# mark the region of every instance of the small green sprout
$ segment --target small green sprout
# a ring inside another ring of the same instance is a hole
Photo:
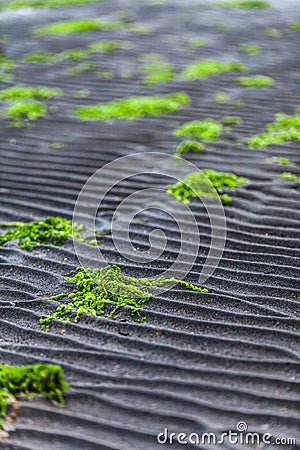
[[[108,319],[114,317],[122,307],[129,307],[131,314],[133,320],[139,322],[145,321],[146,317],[141,315],[143,304],[152,298],[151,288],[162,287],[166,284],[171,283],[181,284],[184,288],[203,293],[209,292],[206,288],[201,288],[185,281],[174,278],[166,278],[163,276],[155,278],[135,278],[123,275],[119,266],[115,265],[108,265],[101,269],[94,269],[81,267],[66,275],[65,279],[67,282],[76,283],[75,287],[70,294],[62,293],[51,297],[47,300],[59,300],[63,298],[67,298],[71,300],[68,304],[60,304],[52,316],[42,317],[40,321],[41,328],[45,330],[51,327],[53,319],[70,322],[74,317],[74,323],[78,322],[84,313],[96,316],[106,315]]]
[[[8,100],[10,101],[24,99],[49,99],[53,97],[61,96],[63,94],[63,90],[58,88],[38,87],[24,85],[16,85],[12,87],[4,89],[0,91],[0,100]]]
[[[38,363],[33,365],[25,366],[13,366],[5,364],[0,364],[0,417],[4,417],[7,413],[8,407],[16,402],[15,396],[27,396],[46,395],[49,401],[52,402],[57,398],[58,402],[62,407],[64,404],[63,393],[67,390],[68,386],[65,380],[63,371],[60,366],[47,364]],[[2,425],[4,421],[0,421],[0,425]]]
[[[264,30],[265,35],[272,38],[281,38],[283,36],[283,32],[279,29],[273,28],[268,28]]]
[[[284,113],[277,113],[275,117],[275,121],[266,125],[265,129],[267,133],[258,134],[253,136],[247,140],[249,147],[254,148],[265,148],[270,145],[275,144],[279,144],[283,142],[289,141],[293,139],[300,141],[300,108],[297,108],[295,114],[291,116]]]
[[[184,180],[167,186],[166,190],[168,194],[172,195],[179,201],[186,203],[190,203],[191,197],[219,197],[226,206],[232,203],[232,198],[227,194],[222,192],[227,189],[232,190],[234,189],[239,185],[250,181],[246,178],[240,177],[232,173],[228,173],[218,172],[212,169],[204,169],[200,172],[192,173],[186,176]],[[211,186],[215,187],[214,191]],[[206,180],[208,179],[210,183]]]
[[[296,164],[289,159],[289,158],[281,156],[277,157],[267,158],[266,160],[267,162],[273,164],[271,163],[276,163],[281,165],[296,166]]]
[[[149,55],[147,59],[145,54],[145,61],[142,66],[142,71],[144,74],[144,84],[147,86],[151,86],[159,83],[168,81],[174,78],[175,72],[173,65],[168,63],[164,61],[160,55]]]
[[[47,35],[68,34],[87,32],[91,31],[100,30],[111,30],[118,29],[123,27],[123,23],[118,21],[102,21],[98,19],[92,18],[86,18],[82,19],[74,19],[62,21],[54,22],[40,27],[34,28],[33,33],[35,36],[39,37]]]
[[[42,51],[38,51],[36,52],[31,52],[24,55],[24,60],[25,62],[34,63],[56,63],[58,59],[58,56],[52,53]]]
[[[201,38],[191,38],[188,43],[189,47],[192,48],[198,48],[203,47],[208,45],[208,43],[207,39]]]
[[[175,137],[179,137],[196,138],[203,142],[207,142],[216,140],[221,134],[223,130],[223,127],[221,123],[213,119],[207,118],[207,119],[188,122],[180,126],[174,130],[173,134]]]
[[[256,0],[235,0],[231,1],[223,1],[216,4],[220,7],[225,8],[269,8],[270,4],[266,1]]]
[[[190,104],[190,98],[184,93],[174,93],[163,96],[156,95],[152,96],[144,96],[130,97],[118,99],[111,102],[95,105],[81,106],[74,108],[75,115],[84,120],[107,120],[115,118],[120,119],[133,119],[149,115],[165,114],[178,111],[186,104]]]
[[[62,142],[57,141],[50,143],[49,147],[55,149],[63,149],[64,147],[64,143]]]
[[[237,100],[235,102],[234,100],[231,104],[231,107],[236,108],[242,108],[246,105],[245,102]]]
[[[289,172],[283,172],[281,175],[281,177],[282,179],[298,183],[300,183],[300,175]]]
[[[244,43],[239,46],[239,51],[242,53],[254,55],[258,54],[261,52],[261,48],[258,45],[249,43]]]
[[[93,70],[94,68],[94,64],[90,62],[83,62],[78,64],[77,64],[67,70],[67,75],[71,76],[75,76],[87,71]]]
[[[0,5],[0,9],[17,9],[23,7],[30,7],[34,8],[47,7],[53,7],[57,8],[60,7],[64,7],[76,5],[80,5],[89,3],[93,3],[97,1],[102,1],[100,0],[15,0],[9,1],[4,3]]]
[[[243,119],[241,117],[235,116],[224,116],[222,120],[223,124],[228,125],[232,125],[236,124],[239,125],[244,123]]]
[[[293,23],[291,26],[294,30],[299,31],[300,31],[300,23]]]
[[[205,60],[196,61],[189,64],[186,67],[182,72],[181,77],[188,80],[202,79],[208,78],[214,75],[234,71],[245,72],[248,70],[246,66],[240,62],[236,61],[230,61],[228,62],[209,59],[203,59]]]
[[[64,244],[68,238],[76,239],[84,242],[88,242],[86,238],[83,236],[82,232],[86,230],[85,226],[74,223],[70,220],[60,217],[53,217],[49,216],[44,219],[42,219],[28,223],[18,222],[4,223],[0,224],[0,228],[10,228],[5,232],[0,234],[0,246],[10,241],[15,240],[17,241],[20,248],[30,251],[32,251],[34,245],[46,244],[60,246]]]
[[[262,75],[255,75],[257,76],[241,77],[237,78],[236,82],[241,86],[258,88],[263,87],[269,87],[273,86],[274,82],[274,80],[270,77]]]
[[[216,102],[220,103],[224,103],[228,102],[229,98],[228,94],[222,92],[218,92],[214,94],[214,98]]]
[[[80,89],[82,90],[77,91],[75,95],[76,98],[86,98],[90,96],[91,92],[89,90],[85,89]]]
[[[189,152],[197,153],[202,152],[204,149],[204,145],[201,143],[196,141],[190,140],[186,140],[182,142],[177,146],[175,153],[176,156],[180,156],[184,153],[191,153]]]
[[[228,32],[230,29],[228,25],[221,24],[217,24],[215,27],[215,29],[217,32],[224,33]]]

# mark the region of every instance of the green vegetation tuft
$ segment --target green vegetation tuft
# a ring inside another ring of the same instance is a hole
[[[300,31],[300,23],[294,23],[290,26],[297,31]]]
[[[45,117],[47,113],[47,109],[42,103],[37,101],[20,100],[15,102],[11,105],[5,110],[5,116],[11,120],[11,125],[15,127],[24,127],[28,122],[36,120],[41,117]]]
[[[64,404],[63,393],[67,390],[68,386],[64,378],[64,374],[62,368],[56,365],[43,364],[39,363],[28,366],[14,366],[3,364],[0,365],[0,417],[4,417],[7,413],[8,407],[16,401],[15,396],[22,395],[30,396],[30,397],[43,394],[47,396],[48,400],[52,402],[57,398],[58,402],[62,407]],[[0,424],[4,424],[1,420]]]
[[[223,130],[223,127],[221,123],[213,119],[207,118],[207,119],[195,121],[188,122],[182,125],[175,129],[173,133],[175,137],[179,137],[196,138],[203,142],[207,142],[212,141],[218,138],[221,134]]]
[[[246,66],[240,62],[236,61],[232,61],[226,62],[216,60],[208,59],[203,59],[205,60],[196,61],[189,64],[186,67],[182,72],[181,75],[183,79],[193,80],[201,78],[205,79],[210,77],[216,74],[219,74],[234,71],[246,72],[248,70]]]
[[[283,172],[281,175],[281,177],[282,179],[298,183],[300,183],[300,175],[288,172]]]
[[[267,162],[272,164],[275,163],[281,165],[296,166],[296,164],[289,159],[289,158],[281,156],[277,156],[279,157],[275,157],[267,158],[266,160]]]
[[[23,85],[15,85],[15,86],[1,90],[0,93],[0,100],[7,100],[12,101],[10,100],[31,99],[49,99],[53,97],[60,96],[64,93],[62,89],[43,87],[38,87]]]
[[[20,248],[30,251],[32,251],[34,245],[45,244],[60,246],[64,244],[68,238],[76,239],[85,242],[90,242],[83,236],[82,232],[86,230],[85,226],[74,223],[70,220],[60,217],[53,217],[49,216],[44,219],[42,219],[28,223],[18,222],[4,223],[0,224],[0,228],[10,228],[5,232],[0,234],[0,246],[9,241],[16,240]]]
[[[239,51],[242,53],[248,54],[252,54],[255,55],[260,53],[261,52],[261,48],[258,45],[249,43],[244,43],[239,46]]]
[[[83,62],[78,64],[77,64],[67,70],[67,75],[71,76],[75,76],[87,71],[93,70],[94,68],[94,64],[90,62]]]
[[[224,103],[228,102],[229,98],[228,94],[222,92],[218,92],[214,94],[214,98],[216,102],[220,103]]]
[[[203,151],[204,150],[204,146],[202,143],[192,140],[186,140],[182,142],[177,146],[175,153],[176,156],[180,156],[185,153],[185,154],[188,153],[192,152],[195,153],[199,153]]]
[[[7,1],[0,5],[0,9],[17,9],[23,7],[30,7],[34,8],[43,7],[65,7],[69,6],[85,4],[89,3],[93,3],[97,1],[102,1],[100,0],[13,0],[11,1]]]
[[[44,117],[47,113],[47,109],[44,104],[36,100],[44,100],[63,95],[63,90],[45,87],[38,87],[22,85],[20,84],[0,91],[0,100],[7,101],[9,105],[2,111],[2,115],[11,119],[12,120],[11,124],[16,127],[20,127],[25,126],[28,121],[33,121],[40,117]]]
[[[267,1],[255,0],[234,0],[232,1],[223,1],[216,4],[220,7],[225,8],[266,8],[270,7],[270,5]]]
[[[174,66],[164,61],[160,55],[148,55],[148,62],[145,55],[145,61],[142,66],[142,71],[144,75],[144,84],[147,86],[151,86],[155,84],[168,81],[174,78],[175,74]]]
[[[262,75],[255,75],[257,76],[241,77],[237,78],[236,82],[240,85],[242,86],[249,87],[269,87],[273,86],[274,82],[274,80],[270,77]]]
[[[300,141],[300,108],[298,108],[294,115],[288,115],[284,113],[277,113],[275,117],[275,121],[266,125],[266,133],[258,134],[253,136],[247,140],[249,147],[254,148],[265,148],[270,145],[275,144],[279,144],[283,142],[289,141],[293,139]]]
[[[47,300],[58,300],[62,298],[67,298],[72,299],[68,304],[60,304],[52,316],[42,317],[40,323],[42,329],[47,329],[51,327],[53,319],[70,322],[74,317],[74,323],[78,322],[84,313],[99,316],[106,315],[108,319],[114,317],[122,307],[129,307],[133,320],[141,323],[147,319],[140,314],[144,303],[149,301],[152,297],[151,288],[158,287],[162,287],[168,283],[177,283],[188,289],[199,292],[207,292],[209,291],[184,281],[173,278],[166,278],[163,276],[156,278],[135,278],[123,275],[120,268],[116,265],[109,265],[101,269],[79,268],[65,276],[65,281],[77,283],[72,292],[68,294],[62,293],[51,297]]]
[[[235,116],[224,116],[222,120],[223,124],[228,125],[232,125],[237,124],[237,125],[245,123],[241,117]]]
[[[34,63],[52,63],[52,64],[57,62],[57,55],[56,55],[52,53],[42,51],[39,51],[35,52],[31,52],[27,54],[24,55],[24,60],[25,62]]]
[[[75,114],[80,118],[84,120],[107,120],[115,118],[120,119],[133,119],[148,115],[166,114],[180,110],[184,104],[190,104],[190,98],[184,93],[175,93],[162,96],[157,95],[151,96],[144,96],[130,97],[118,99],[111,102],[100,104],[76,107],[74,110]]]
[[[89,90],[85,89],[80,89],[82,90],[77,91],[75,95],[76,98],[86,98],[90,96],[91,92]]]
[[[232,190],[241,184],[246,183],[249,179],[240,177],[232,173],[228,173],[218,172],[212,169],[204,169],[200,172],[192,173],[186,176],[184,180],[167,186],[167,193],[172,195],[179,201],[186,203],[190,203],[191,197],[217,197],[218,195],[224,204],[228,205],[232,203],[232,198],[227,194],[222,192],[226,189]],[[216,189],[216,191],[212,190],[211,185]],[[208,184],[207,178],[211,184]]]
[[[63,149],[64,147],[64,143],[59,141],[56,141],[49,144],[50,149],[51,148],[56,149]]]
[[[54,22],[34,29],[33,34],[38,37],[47,35],[68,34],[86,32],[98,30],[112,30],[121,28],[125,25],[121,22],[117,21],[103,21],[93,18],[86,18],[82,19],[74,19],[62,21]]]
[[[283,32],[279,29],[273,28],[268,28],[264,30],[265,35],[272,38],[281,38],[283,36]]]
[[[189,47],[194,49],[195,48],[200,48],[208,45],[208,43],[207,39],[201,38],[191,38],[188,43]]]

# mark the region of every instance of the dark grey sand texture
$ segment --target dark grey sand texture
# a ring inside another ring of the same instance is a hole
[[[228,238],[223,257],[213,276],[205,282],[210,294],[202,295],[176,287],[144,305],[148,321],[137,325],[125,311],[113,320],[85,316],[79,324],[55,323],[49,332],[41,332],[38,317],[54,311],[57,303],[40,300],[65,289],[63,274],[78,264],[72,242],[68,241],[63,247],[39,246],[31,254],[11,243],[0,248],[0,317],[1,363],[28,364],[40,361],[62,365],[71,387],[66,394],[65,409],[50,404],[44,399],[20,400],[21,408],[9,439],[0,441],[0,448],[48,450],[152,450],[160,448],[194,448],[193,445],[158,445],[156,435],[166,427],[172,432],[214,432],[218,435],[227,430],[235,430],[237,422],[246,421],[250,430],[279,437],[299,437],[299,225],[300,213],[299,185],[279,179],[286,167],[266,162],[266,158],[283,155],[300,164],[299,142],[294,141],[260,150],[251,150],[245,145],[235,146],[236,141],[261,132],[280,110],[291,115],[300,103],[300,33],[290,27],[291,22],[300,21],[300,2],[278,2],[270,9],[219,9],[209,2],[142,1],[112,0],[76,7],[53,9],[23,9],[0,12],[1,33],[10,37],[2,46],[7,57],[18,61],[29,51],[59,52],[71,48],[84,47],[97,40],[126,39],[134,43],[134,49],[90,56],[95,68],[73,77],[65,74],[77,62],[64,60],[54,65],[19,63],[20,83],[63,88],[65,95],[46,104],[59,106],[57,111],[25,128],[12,128],[6,119],[1,119],[0,157],[1,171],[0,198],[0,222],[15,220],[29,221],[51,215],[71,218],[75,200],[84,183],[95,170],[118,157],[138,152],[160,151],[171,154],[180,141],[172,136],[173,129],[186,121],[209,117],[219,120],[226,115],[241,116],[245,124],[233,126],[220,142],[207,144],[205,153],[188,158],[198,166],[234,172],[251,180],[233,195],[233,205],[226,208]],[[235,84],[236,72],[218,75],[206,80],[185,81],[175,80],[150,87],[144,86],[142,76],[137,73],[138,55],[159,52],[169,62],[180,68],[196,59],[209,58],[241,61],[250,68],[249,74],[271,75],[276,83],[271,89],[248,89]],[[123,96],[162,94],[182,91],[190,95],[192,103],[179,112],[163,116],[142,118],[136,121],[84,122],[74,117],[74,106],[108,101]],[[166,252],[147,269],[141,264],[129,264],[118,255],[109,235],[98,240],[107,259],[120,265],[126,274],[136,276],[155,274],[167,267],[177,255],[180,235],[171,218],[152,210],[144,213],[131,229],[132,244],[147,249],[149,230],[161,227],[169,238]],[[154,34],[136,34],[125,30],[103,31],[39,38],[30,35],[30,28],[57,20],[85,17],[116,18],[119,11],[128,11],[132,20],[152,26]],[[149,175],[125,181],[108,195],[100,214],[109,216],[124,197],[142,187],[163,187],[170,180]],[[196,283],[210,244],[210,228],[204,207],[196,200],[190,204],[201,232],[201,250],[188,280]],[[237,108],[215,102],[215,92],[227,92],[231,101],[244,101],[246,106]],[[257,56],[240,53],[237,46],[250,42],[259,45],[262,51]],[[209,45],[187,52],[190,38],[206,38]],[[100,78],[95,72],[102,70],[113,70],[113,78]],[[90,98],[76,99],[76,91],[90,89]],[[280,38],[265,35],[266,28],[278,29]],[[49,148],[53,141],[64,142],[64,149]],[[257,448],[227,444],[219,448]],[[300,448],[295,445],[279,445],[273,448]],[[200,444],[199,448],[217,448]],[[9,85],[1,83],[1,90]]]

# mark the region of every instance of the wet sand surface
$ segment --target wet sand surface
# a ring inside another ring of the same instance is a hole
[[[233,172],[251,181],[233,193],[233,205],[225,208],[227,221],[227,242],[219,267],[205,283],[210,293],[203,295],[176,287],[145,304],[146,323],[134,323],[126,311],[110,320],[85,316],[79,324],[55,322],[48,332],[40,331],[39,316],[54,311],[57,303],[40,299],[64,291],[64,273],[78,265],[72,242],[68,241],[63,247],[39,246],[31,254],[10,242],[0,249],[0,322],[1,362],[13,364],[29,364],[40,361],[62,365],[70,385],[64,409],[50,404],[44,399],[20,400],[21,408],[9,439],[0,441],[0,448],[50,450],[81,449],[148,450],[164,448],[156,442],[156,435],[166,427],[172,432],[214,432],[219,435],[244,420],[252,431],[271,434],[275,437],[297,437],[299,429],[299,227],[300,211],[299,184],[280,179],[280,173],[290,170],[299,174],[300,157],[298,141],[271,146],[264,150],[254,150],[235,142],[261,132],[279,111],[292,115],[300,103],[300,76],[299,33],[290,27],[291,22],[300,21],[300,3],[275,4],[273,9],[223,9],[199,2],[135,2],[112,0],[82,6],[54,9],[23,9],[0,12],[1,30],[10,37],[2,46],[6,56],[19,61],[14,73],[20,73],[19,83],[63,88],[64,96],[46,101],[49,106],[56,105],[58,110],[24,128],[12,128],[6,119],[1,119],[0,157],[1,171],[0,200],[0,221],[24,220],[29,221],[51,215],[71,218],[76,199],[86,180],[99,168],[118,157],[139,152],[159,151],[171,154],[180,141],[172,135],[173,130],[183,122],[209,117],[218,120],[225,116],[240,116],[245,123],[236,125],[217,142],[207,143],[205,153],[188,157],[197,167]],[[179,70],[192,61],[205,58],[240,61],[250,68],[248,75],[262,74],[274,77],[274,87],[266,89],[249,89],[236,85],[235,78],[241,74],[232,72],[194,81],[174,80],[148,87],[143,84],[138,57],[147,53],[159,53]],[[74,106],[103,102],[130,95],[168,94],[172,92],[185,92],[191,97],[191,104],[172,114],[127,121],[96,122],[80,120],[73,115]],[[108,261],[118,263],[125,273],[132,276],[155,274],[169,266],[178,253],[180,235],[171,218],[150,209],[131,228],[132,244],[147,249],[149,230],[162,227],[169,238],[166,251],[150,266],[129,263],[116,252],[110,235],[99,238],[99,244]],[[85,17],[117,19],[119,11],[127,11],[129,19],[153,28],[151,35],[123,30],[98,31],[39,38],[32,36],[30,28],[54,21]],[[89,56],[94,68],[75,76],[68,75],[67,70],[80,62],[67,60],[51,64],[31,64],[20,61],[30,51],[60,52],[66,49],[84,47],[97,40],[129,40],[134,48]],[[124,181],[105,200],[103,216],[113,213],[119,202],[136,189],[165,186],[170,180],[149,175]],[[201,234],[201,248],[188,280],[195,283],[209,249],[210,229],[204,206],[193,200],[191,206]],[[267,163],[266,158],[287,156],[299,166],[294,168]],[[237,47],[245,42],[261,46],[261,54],[250,55],[239,52]],[[207,46],[188,51],[191,38],[207,38]],[[213,97],[216,92],[228,93],[229,103],[217,103]],[[88,98],[77,98],[76,93],[82,89],[91,91]],[[267,28],[278,29],[278,37],[270,37],[265,32]],[[238,109],[229,104],[236,100],[246,105]],[[112,71],[112,78],[104,78],[99,71]],[[62,142],[65,148],[51,148],[52,142]],[[227,443],[223,448],[250,448]],[[280,444],[276,448],[299,448]],[[170,448],[179,449],[183,446],[175,443]],[[1,90],[11,84],[0,83]]]

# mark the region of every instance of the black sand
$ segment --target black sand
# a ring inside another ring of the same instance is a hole
[[[300,164],[299,141],[261,151],[233,145],[236,140],[261,132],[279,110],[291,115],[300,102],[300,82],[299,33],[290,28],[290,22],[300,20],[300,8],[298,2],[277,5],[274,9],[250,10],[225,10],[201,5],[201,1],[183,5],[179,2],[133,2],[120,0],[73,8],[9,11],[0,14],[2,33],[11,37],[3,46],[6,56],[15,60],[34,50],[60,51],[87,45],[101,39],[128,39],[136,46],[131,50],[118,50],[111,54],[96,55],[91,58],[97,70],[114,70],[113,79],[96,78],[95,69],[73,77],[64,74],[75,62],[66,61],[52,65],[23,63],[18,68],[22,83],[64,88],[63,98],[47,102],[59,106],[58,111],[26,128],[12,128],[1,118],[0,158],[1,168],[1,222],[15,220],[30,221],[50,214],[71,218],[75,200],[83,184],[95,170],[117,157],[136,152],[157,151],[172,153],[179,140],[172,137],[173,129],[185,121],[209,117],[219,120],[227,114],[244,118],[244,125],[234,125],[221,142],[208,144],[205,153],[190,158],[197,166],[235,172],[250,179],[250,183],[233,194],[233,205],[226,209],[228,236],[225,252],[217,270],[205,284],[211,292],[199,298],[199,294],[173,289],[145,305],[147,323],[135,324],[126,312],[111,321],[101,318],[86,317],[78,324],[56,323],[48,333],[39,330],[39,317],[54,310],[56,304],[39,299],[60,292],[64,285],[63,274],[77,264],[72,242],[59,249],[42,245],[31,254],[10,243],[0,249],[0,291],[1,363],[27,364],[39,361],[61,364],[73,387],[67,392],[65,409],[48,404],[46,400],[20,401],[21,408],[9,438],[0,442],[0,449],[81,449],[150,450],[163,447],[156,443],[156,435],[166,427],[173,432],[220,432],[236,428],[237,422],[246,421],[250,430],[263,434],[267,431],[276,437],[297,437],[299,430],[299,220],[299,186],[280,179],[280,173],[289,168],[266,162],[266,158],[283,155]],[[271,89],[249,89],[237,87],[234,74],[217,75],[207,80],[167,82],[150,88],[143,86],[141,76],[136,74],[136,56],[147,52],[163,54],[167,61],[179,66],[200,58],[237,59],[250,67],[250,74],[272,75],[276,83]],[[101,102],[128,95],[165,94],[182,90],[191,96],[192,105],[174,114],[135,121],[81,122],[72,115],[72,108],[77,105]],[[134,21],[145,23],[156,29],[152,36],[122,31],[97,32],[48,38],[33,38],[28,31],[30,27],[67,18],[105,16],[127,9]],[[150,269],[165,268],[178,252],[178,233],[171,219],[162,217],[150,210],[143,222],[132,226],[133,244],[147,245],[147,232],[162,223],[170,238],[166,252]],[[112,213],[121,199],[138,187],[162,186],[170,181],[148,175],[141,180],[128,180],[106,199],[106,213]],[[196,282],[209,247],[209,226],[204,209],[196,202],[191,205],[201,231],[201,251],[188,280]],[[119,257],[108,235],[99,241],[110,262],[118,262],[127,274],[135,276],[149,275],[143,264],[129,265]],[[228,92],[231,101],[245,101],[245,107],[238,109],[214,102],[213,93]],[[263,51],[255,56],[239,53],[236,46],[249,41],[260,45]],[[208,46],[196,49],[193,54],[186,52],[187,41],[193,37],[208,38]],[[274,27],[283,33],[279,38],[268,37],[263,31]],[[92,95],[85,99],[74,98],[79,89],[89,89]],[[64,149],[49,148],[52,141],[63,141]],[[225,33],[215,29],[220,23],[229,27]],[[121,77],[128,71],[133,71],[132,79]],[[227,444],[226,448],[245,448]],[[275,448],[299,448],[279,445]],[[183,448],[178,443],[169,448]]]

